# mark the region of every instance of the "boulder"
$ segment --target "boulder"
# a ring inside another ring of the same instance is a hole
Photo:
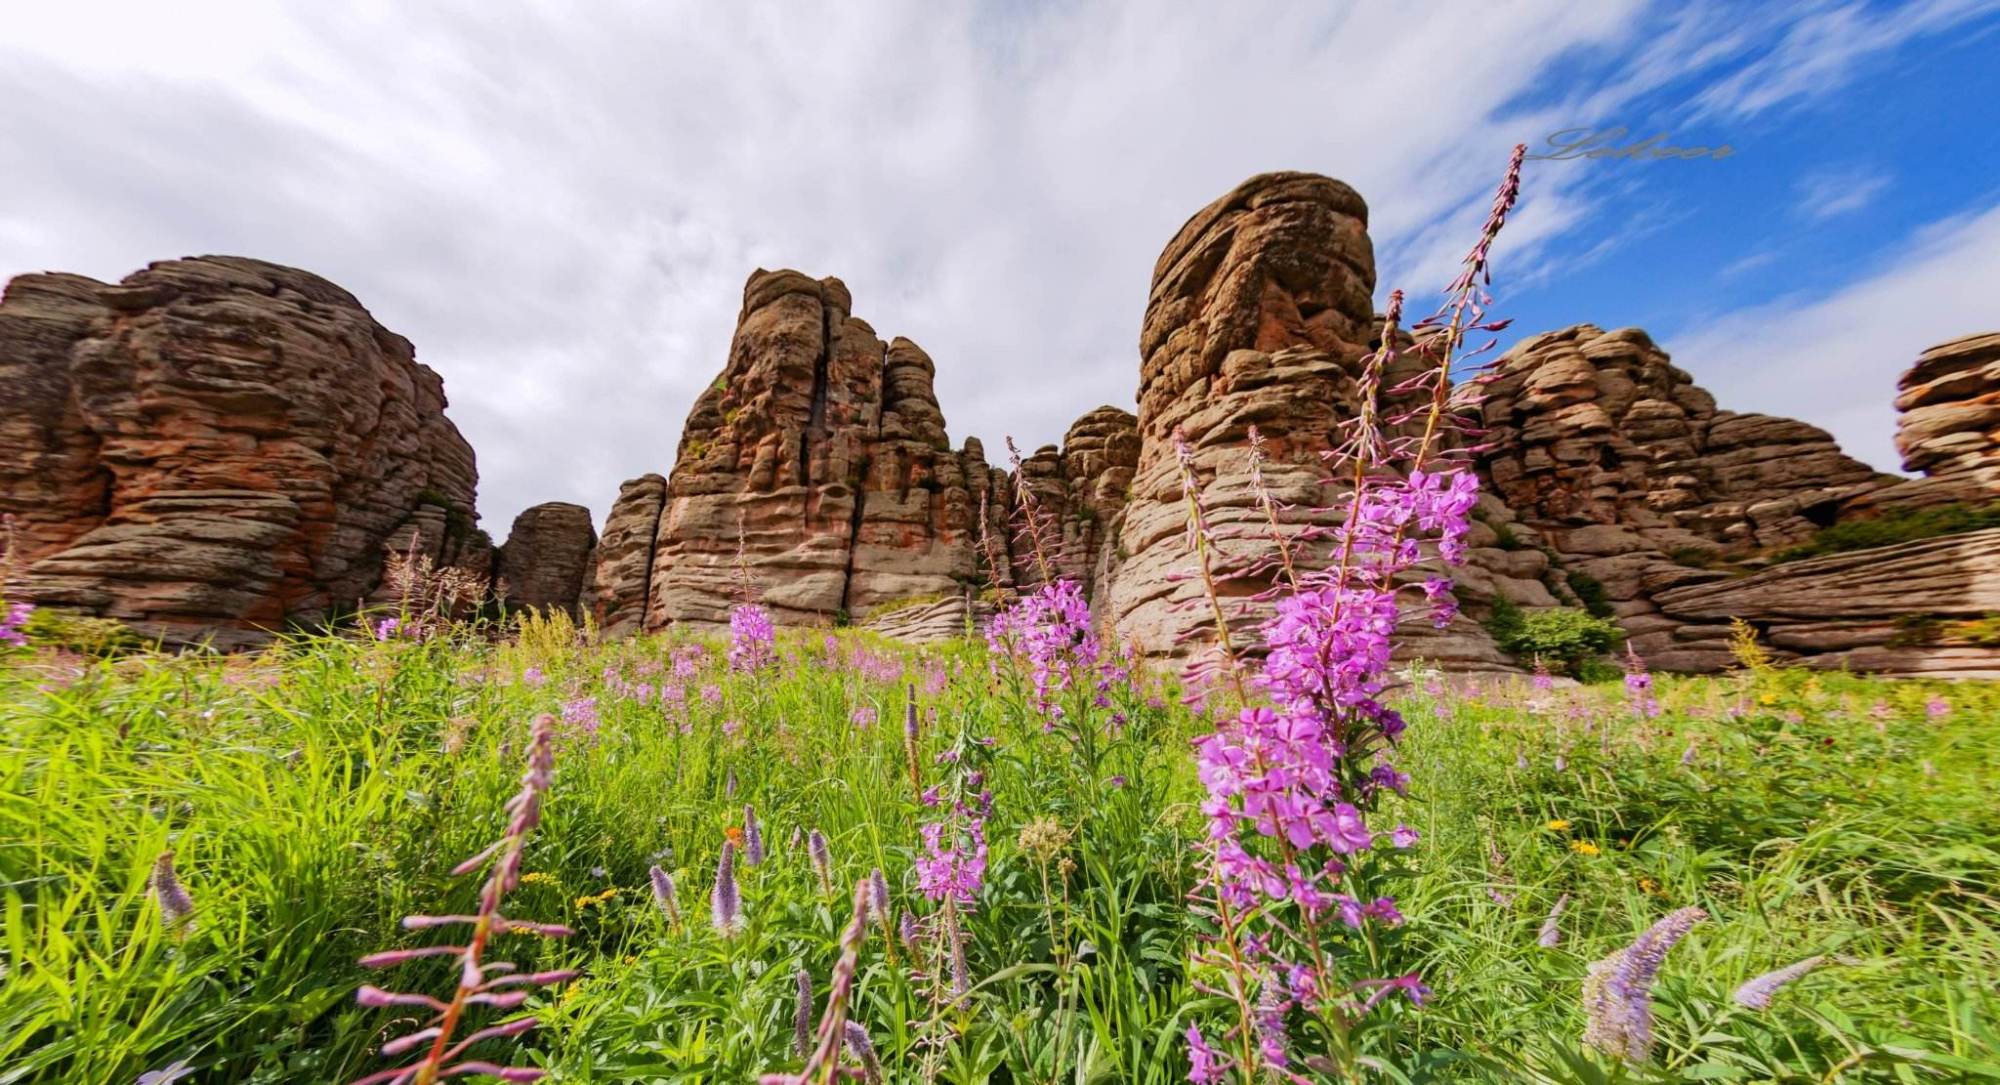
[[[411,343],[380,325],[352,295],[312,273],[242,257],[213,256],[156,263],[114,285],[62,274],[20,276],[0,301],[0,509],[18,524],[20,547],[8,596],[123,620],[171,644],[255,645],[286,625],[317,625],[377,593],[388,543],[422,536],[420,549],[438,564],[470,563],[484,572],[485,551],[474,530],[476,476],[472,451],[447,418],[441,378],[415,361]]]

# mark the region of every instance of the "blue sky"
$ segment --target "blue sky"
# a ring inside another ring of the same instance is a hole
[[[1565,128],[1611,126],[1736,149],[1726,160],[1530,162],[1522,207],[1496,250],[1497,307],[1525,334],[1582,322],[1647,328],[1727,408],[1793,415],[1830,428],[1853,454],[1893,469],[1893,380],[1926,345],[2000,324],[1999,0],[1664,4],[1638,0],[1185,5],[878,0],[818,6],[604,0],[587,7],[525,0],[433,4],[79,0],[16,11],[0,44],[0,275],[63,269],[115,280],[156,259],[222,251],[306,267],[348,288],[444,375],[453,418],[478,450],[484,523],[498,535],[526,504],[559,498],[606,511],[620,479],[668,469],[686,410],[723,364],[743,281],[759,265],[841,276],[879,334],[911,336],[933,356],[951,436],[1046,444],[1096,404],[1134,405],[1138,330],[1154,258],[1187,216],[1255,172],[1317,170],[1350,182],[1368,199],[1382,285],[1423,298],[1446,282],[1483,215],[1509,147]]]

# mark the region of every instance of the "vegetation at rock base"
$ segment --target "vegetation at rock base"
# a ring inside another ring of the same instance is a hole
[[[1772,561],[1785,562],[1917,541],[1973,531],[2000,527],[2000,504],[1953,504],[1913,509],[1905,508],[1893,509],[1874,519],[1844,521],[1820,530],[1807,542],[1781,550],[1772,555]]]
[[[1495,600],[1486,627],[1499,647],[1529,667],[1539,660],[1551,669],[1573,677],[1592,677],[1616,672],[1603,658],[1623,641],[1623,633],[1615,623],[1574,608],[1553,608],[1525,611],[1503,598]],[[1594,661],[1603,665],[1594,672],[1589,669]]]
[[[580,968],[582,978],[529,1000],[544,1025],[488,1047],[569,1081],[740,1081],[793,1066],[794,973],[810,972],[823,1005],[850,884],[881,868],[898,914],[931,911],[915,883],[920,824],[936,815],[913,790],[900,709],[916,687],[918,770],[926,788],[949,778],[948,753],[976,760],[992,793],[987,876],[965,925],[969,994],[940,1011],[905,946],[872,932],[862,949],[851,1018],[869,1032],[890,1081],[1183,1081],[1186,1016],[1208,1002],[1187,962],[1203,922],[1188,909],[1201,829],[1189,739],[1211,725],[1143,676],[1087,709],[1094,749],[1045,728],[1022,673],[971,644],[915,652],[856,633],[784,635],[774,669],[731,672],[719,644],[660,638],[597,645],[556,619],[517,639],[297,639],[255,657],[143,656],[108,662],[18,649],[0,671],[0,898],[5,918],[0,1060],[15,1082],[123,1082],[181,1063],[200,1081],[346,1081],[370,1071],[393,1014],[355,1006],[362,953],[437,940],[396,926],[404,913],[470,910],[472,886],[446,869],[493,836],[538,712],[563,720],[553,787],[512,908],[577,930],[564,940],[511,935],[502,948],[525,968]],[[1659,679],[1660,716],[1635,716],[1615,686],[1539,691],[1522,678],[1451,684],[1419,674],[1395,696],[1411,722],[1401,761],[1421,784],[1381,812],[1419,833],[1400,907],[1409,921],[1382,941],[1385,968],[1422,971],[1437,992],[1424,1008],[1398,1007],[1357,1039],[1389,1080],[1609,1081],[1609,1064],[1579,1043],[1584,968],[1677,906],[1698,904],[1711,916],[1667,962],[1656,994],[1659,1053],[1625,1080],[1957,1080],[2000,1073],[2000,933],[1993,921],[2000,818],[1990,800],[2000,691],[1771,669],[1727,679]],[[752,805],[770,856],[740,873],[744,930],[725,938],[706,919],[715,858]],[[1730,1000],[1749,977],[1815,954],[1836,959],[1758,1012]],[[164,927],[148,871],[170,849],[194,912],[182,934]],[[647,884],[655,864],[678,885],[680,923],[664,917]],[[827,837],[832,893],[794,835]],[[1565,893],[1558,946],[1539,947],[1536,932]],[[451,974],[412,964],[412,986]]]

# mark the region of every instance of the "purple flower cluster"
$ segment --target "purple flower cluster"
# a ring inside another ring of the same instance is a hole
[[[1092,677],[1102,649],[1092,626],[1091,614],[1080,585],[1067,579],[1049,582],[993,618],[986,632],[988,646],[997,654],[1024,657],[1031,669],[1037,709],[1047,714],[1054,705],[1054,697]]]
[[[1701,908],[1687,907],[1663,917],[1628,946],[1591,965],[1583,986],[1583,1003],[1588,1018],[1583,1042],[1607,1054],[1632,1062],[1642,1062],[1649,1056],[1653,1043],[1651,989],[1668,952],[1707,915]]]
[[[1653,678],[1643,660],[1628,642],[1625,663],[1624,685],[1628,702],[1636,715],[1643,719],[1650,719],[1660,714],[1660,706],[1653,693]]]
[[[982,792],[975,800],[956,803],[948,820],[926,824],[919,830],[925,854],[914,861],[920,889],[928,899],[939,902],[949,898],[968,906],[975,901],[982,885],[988,857],[985,822],[991,810],[991,792]]]
[[[25,645],[27,641],[23,628],[36,609],[30,603],[14,603],[6,606],[4,613],[0,613],[0,644]]]
[[[1309,576],[1300,591],[1281,600],[1263,630],[1266,653],[1260,683],[1275,707],[1248,708],[1197,743],[1198,772],[1209,797],[1204,806],[1217,852],[1218,889],[1236,906],[1288,899],[1315,917],[1338,900],[1325,886],[1347,870],[1341,857],[1368,850],[1376,840],[1364,820],[1364,809],[1382,787],[1401,791],[1408,779],[1384,758],[1406,724],[1381,698],[1389,676],[1393,636],[1402,615],[1392,577],[1420,559],[1420,537],[1434,537],[1447,561],[1461,556],[1478,485],[1469,472],[1418,473],[1405,485],[1379,485],[1360,492],[1342,534],[1343,565]],[[1241,834],[1245,827],[1280,844],[1278,861],[1251,852]]]
[[[769,613],[759,605],[746,602],[733,608],[730,616],[731,640],[728,656],[729,666],[737,672],[753,672],[776,661],[775,628]]]

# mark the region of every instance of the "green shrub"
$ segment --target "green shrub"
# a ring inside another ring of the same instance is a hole
[[[1668,557],[1677,564],[1691,568],[1708,569],[1717,565],[1721,557],[1716,551],[1702,547],[1689,546],[1676,548],[1668,552]]]
[[[1602,583],[1585,572],[1572,570],[1565,576],[1568,588],[1589,615],[1601,619],[1608,619],[1614,616],[1613,606]]]
[[[1525,544],[1509,525],[1502,524],[1494,528],[1496,538],[1494,546],[1504,551],[1515,551],[1523,548]]]
[[[1504,599],[1497,599],[1486,626],[1500,648],[1524,663],[1539,658],[1552,669],[1580,679],[1590,678],[1587,668],[1622,641],[1622,632],[1615,623],[1573,608],[1544,609],[1526,612]]]
[[[34,611],[22,628],[30,643],[39,647],[56,648],[92,657],[107,657],[138,650],[147,643],[117,620],[69,614],[46,608],[41,608]]]
[[[1827,555],[1886,546],[1990,528],[2000,527],[2000,501],[1982,506],[1959,504],[1912,510],[1894,510],[1874,519],[1847,521],[1821,530],[1808,542],[1781,550],[1772,555],[1772,561],[1786,562]]]

